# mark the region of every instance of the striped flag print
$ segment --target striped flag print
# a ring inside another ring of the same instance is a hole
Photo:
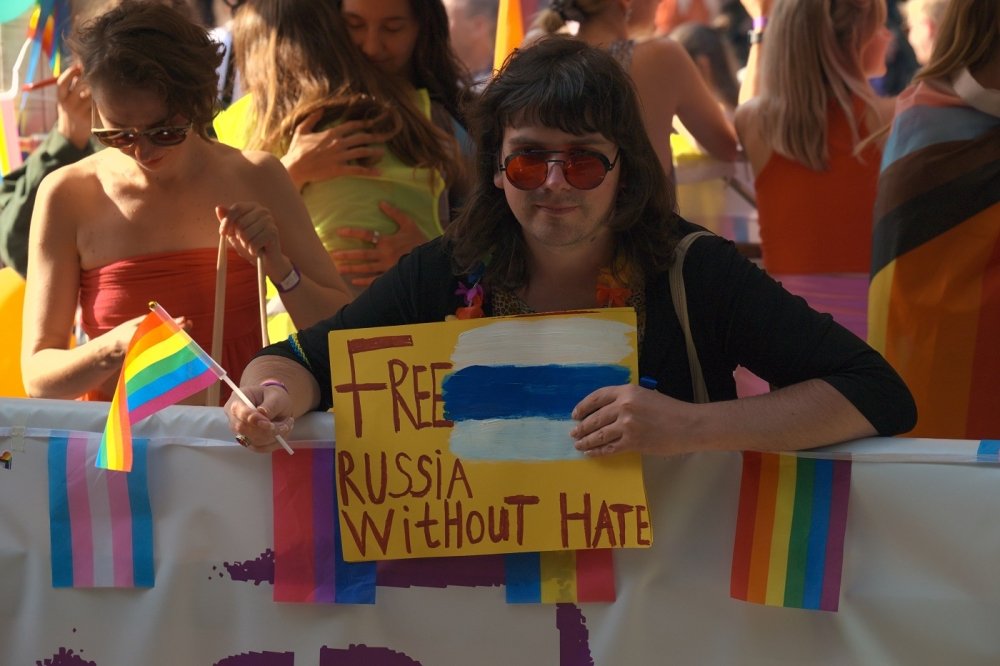
[[[749,452],[743,452],[743,466],[732,567],[731,594],[733,598],[765,605],[832,611],[838,610],[851,471],[851,461],[808,458],[789,454]]]
[[[272,456],[275,558],[274,600],[279,602],[369,604],[375,603],[376,562],[347,563],[343,560],[338,521],[338,506],[334,484],[335,449],[304,449],[289,457],[284,451]]]
[[[610,548],[593,550],[557,551],[509,554],[504,557],[505,570],[506,600],[510,604],[554,603],[613,602],[616,596],[613,561],[613,552]]]
[[[50,528],[52,583],[55,588],[80,587],[153,587],[154,581],[153,530],[147,483],[147,441],[138,439],[133,442],[133,469],[131,473],[104,470],[94,466],[101,440],[100,435],[89,433],[53,433],[49,440],[48,452]]]

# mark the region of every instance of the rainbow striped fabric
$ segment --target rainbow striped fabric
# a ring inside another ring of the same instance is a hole
[[[524,38],[524,27],[521,0],[499,0],[494,51],[494,69],[499,69],[510,54],[521,45]]]
[[[133,473],[126,474],[98,469],[93,465],[100,443],[96,436],[88,433],[53,433],[49,440],[48,451],[51,563],[52,585],[57,588],[79,587],[152,587],[154,583],[153,536],[152,520],[147,484],[146,441],[135,440]]]
[[[731,576],[731,594],[733,598],[766,605],[832,611],[838,610],[851,471],[850,460],[817,459],[787,454],[748,452],[743,453],[743,466]]]
[[[595,549],[593,550],[559,551],[509,554],[504,557],[507,602],[516,604],[547,603],[614,602],[616,595],[612,549]]]
[[[335,453],[334,449],[302,449],[294,456],[279,452],[272,456],[273,502],[275,569],[273,599],[282,602],[375,604],[376,562],[349,563],[343,560],[338,521],[338,505],[334,483],[334,467]]]
[[[225,375],[223,370],[157,303],[150,303],[151,311],[140,324],[130,342],[112,401],[96,464],[99,468],[130,472],[132,465],[131,426],[146,417],[206,388]]]
[[[899,96],[893,126],[883,157],[875,210],[872,277],[869,293],[869,343],[891,363],[911,390],[917,406],[918,422],[910,436],[959,439],[983,439],[1000,435],[1000,358],[995,345],[1000,336],[1000,103],[990,111],[982,89],[964,70],[951,86],[921,81]]]

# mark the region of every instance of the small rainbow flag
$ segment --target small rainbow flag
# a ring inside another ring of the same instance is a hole
[[[512,604],[547,603],[614,602],[616,595],[612,549],[593,549],[593,550],[559,551],[507,554],[504,559],[507,602]]]
[[[132,447],[131,426],[150,415],[206,388],[225,376],[225,372],[173,319],[161,306],[154,302],[150,304],[151,311],[140,324],[130,342],[111,405],[96,464],[100,468],[121,471],[130,471],[132,466]]]
[[[154,582],[153,532],[146,471],[147,442],[136,439],[134,471],[130,474],[99,470],[93,464],[100,445],[95,433],[52,433],[48,445],[51,570],[53,587],[152,587]]]
[[[349,563],[343,560],[339,527],[337,499],[334,484],[335,449],[303,449],[300,456],[272,455],[272,464],[275,568],[273,599],[280,602],[362,604],[375,604],[376,562]]]
[[[833,611],[838,610],[851,471],[851,461],[808,458],[779,453],[743,452],[743,465],[731,577],[731,597],[765,605]]]

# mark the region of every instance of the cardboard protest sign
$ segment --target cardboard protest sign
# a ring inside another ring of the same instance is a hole
[[[330,332],[329,338],[336,426],[336,480],[344,558],[348,561],[418,557],[650,546],[652,535],[639,454],[624,454],[595,459],[586,458],[573,448],[571,411],[578,402],[599,387],[637,382],[636,313],[627,307],[551,315],[446,321],[439,323]]]

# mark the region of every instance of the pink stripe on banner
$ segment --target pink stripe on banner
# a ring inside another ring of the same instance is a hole
[[[94,583],[94,548],[87,474],[87,442],[84,438],[72,437],[67,441],[67,493],[69,506],[73,559],[73,587],[92,587]]]
[[[134,410],[129,411],[129,421],[134,424],[146,417],[166,407],[171,406],[213,384],[218,378],[210,370],[206,370],[204,373],[176,386],[165,393],[147,402]]]
[[[104,474],[107,482],[110,510],[114,587],[134,587],[132,516],[129,496],[127,472],[105,471]]]
[[[829,525],[825,559],[825,567],[820,605],[821,610],[837,611],[839,606],[844,546],[848,508],[851,471],[851,461],[833,461],[833,471]]]

